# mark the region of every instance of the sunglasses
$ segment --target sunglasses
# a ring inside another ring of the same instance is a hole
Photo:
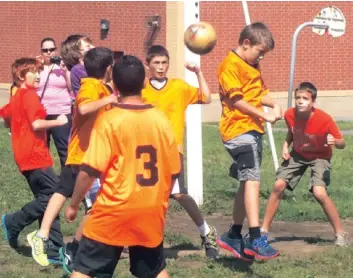
[[[56,50],[56,48],[44,48],[40,50],[44,53],[48,53],[49,52],[50,53]]]

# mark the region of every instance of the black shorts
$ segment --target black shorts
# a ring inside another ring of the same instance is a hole
[[[74,189],[77,177],[80,170],[79,166],[65,165],[62,169],[61,173],[59,178],[60,180],[55,191],[55,193],[61,194],[62,195],[67,198],[69,198],[72,196]],[[89,212],[92,207],[92,202],[88,196],[86,196],[83,201],[82,201],[85,207],[85,211],[87,215]]]
[[[83,236],[80,241],[79,248],[75,257],[73,269],[75,271],[88,276],[94,277],[105,278],[112,277],[117,264],[119,260],[124,247],[107,245]],[[135,276],[141,278],[155,278],[165,269],[166,265],[163,248],[163,242],[155,248],[149,248],[141,246],[133,246],[129,247],[130,267],[130,272]]]
[[[62,169],[59,179],[60,179],[60,181],[57,187],[55,192],[60,194],[66,197],[67,198],[71,197],[73,193],[76,180],[77,176],[79,172],[79,167],[77,166],[65,165]]]

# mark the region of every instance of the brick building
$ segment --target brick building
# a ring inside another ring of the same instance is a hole
[[[11,83],[10,66],[15,58],[27,55],[33,56],[40,53],[40,41],[45,37],[52,37],[59,43],[72,33],[84,33],[90,36],[97,46],[105,46],[143,57],[145,43],[150,33],[146,23],[146,18],[158,14],[161,19],[161,28],[157,33],[154,42],[168,46],[171,56],[170,75],[180,75],[180,69],[183,65],[183,59],[180,59],[183,45],[183,2],[140,2],[130,1],[108,2],[1,2],[0,23],[2,27],[0,31],[0,48],[2,52],[0,59],[0,83]],[[328,36],[317,36],[308,28],[301,32],[298,43],[296,69],[296,82],[307,80],[314,82],[320,90],[353,90],[353,52],[350,47],[353,43],[353,29],[350,21],[353,17],[353,2],[347,1],[247,1],[252,22],[263,21],[272,30],[276,43],[275,50],[266,56],[261,65],[265,81],[270,90],[279,92],[288,90],[291,47],[292,36],[295,30],[301,23],[312,20],[322,7],[332,5],[337,6],[343,13],[347,21],[346,35],[334,39]],[[202,68],[213,92],[217,93],[216,67],[218,63],[232,47],[236,47],[239,33],[245,24],[241,2],[201,1],[200,6],[200,19],[214,25],[219,40],[213,52],[201,58]],[[105,40],[100,39],[100,19],[110,20],[110,30]]]

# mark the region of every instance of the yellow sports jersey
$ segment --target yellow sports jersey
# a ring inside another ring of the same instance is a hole
[[[19,88],[15,85],[12,85],[10,89],[10,97],[13,97],[15,95]]]
[[[85,115],[81,115],[78,111],[78,107],[84,104],[102,99],[107,96],[112,95],[111,94],[107,87],[102,82],[95,78],[90,78],[89,77],[81,79],[81,86],[76,99],[74,111],[72,129],[72,133],[68,148],[68,154],[67,158],[66,165],[80,165],[83,157],[88,147],[89,143],[90,135],[92,131],[95,121],[98,115],[111,108],[111,105],[107,105],[99,110],[95,112]]]
[[[150,82],[147,82],[145,87],[142,92],[142,97],[144,102],[155,106],[161,110],[167,117],[171,121],[178,146],[181,153],[184,151],[184,142],[185,116],[185,112],[189,104],[205,103],[206,99],[205,95],[201,93],[199,89],[192,86],[180,79],[167,79],[165,86],[159,90],[153,87]]]
[[[227,141],[249,131],[256,131],[264,134],[264,123],[263,119],[258,118],[245,114],[243,114],[240,110],[229,108],[235,96],[241,96],[244,101],[262,111],[263,107],[261,103],[262,98],[268,93],[268,89],[265,87],[260,70],[250,65],[234,52],[230,51],[228,55],[220,64],[218,68],[219,93],[222,106],[222,115],[220,121],[219,128],[223,141]]]
[[[88,238],[113,246],[133,246],[138,245],[153,248],[160,244],[163,240],[165,220],[170,195],[172,188],[172,179],[176,179],[180,171],[180,157],[171,124],[163,113],[151,105],[141,105],[120,104],[103,114],[97,119],[91,137],[89,146],[82,163],[100,172],[102,186],[95,203],[85,225],[83,233]]]

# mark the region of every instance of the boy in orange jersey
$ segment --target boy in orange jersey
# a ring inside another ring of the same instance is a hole
[[[41,221],[51,196],[53,194],[58,182],[58,178],[54,172],[53,167],[53,160],[47,145],[47,140],[46,129],[57,126],[62,126],[68,122],[66,115],[60,115],[56,120],[45,120],[46,116],[45,110],[41,103],[36,91],[39,85],[40,77],[39,72],[41,65],[33,58],[21,58],[16,60],[13,66],[13,73],[14,79],[19,87],[17,93],[10,98],[10,102],[0,110],[0,115],[11,129],[12,133],[11,139],[14,158],[21,174],[25,177],[34,196],[34,200],[27,204],[15,213],[3,214],[1,220],[2,229],[6,240],[12,248],[18,248],[18,237],[21,231],[35,221]],[[49,259],[54,263],[59,260],[59,249],[63,243],[63,237],[60,228],[60,221],[58,217],[53,217],[53,223],[48,232],[48,239],[51,243],[47,250]]]
[[[130,270],[133,276],[151,278],[155,277],[162,278],[170,277],[165,269],[166,264],[163,253],[163,240],[165,221],[169,198],[172,186],[180,171],[180,159],[177,145],[171,125],[163,113],[153,106],[143,103],[141,96],[145,74],[144,67],[141,61],[136,57],[127,55],[122,57],[114,66],[113,73],[113,80],[120,94],[121,102],[116,107],[105,113],[98,119],[93,130],[88,149],[82,163],[71,201],[65,213],[66,219],[70,222],[74,220],[79,209],[79,205],[96,177],[101,177],[102,187],[85,225],[79,248],[74,261],[74,271],[71,277],[75,278],[92,277],[112,277],[124,246],[129,246],[130,264]]]
[[[348,233],[343,230],[339,214],[335,205],[327,192],[327,187],[330,183],[330,174],[331,166],[332,148],[343,149],[345,146],[345,142],[335,122],[330,116],[320,109],[314,108],[314,104],[317,96],[317,89],[311,82],[303,82],[295,89],[295,107],[286,111],[284,116],[288,129],[286,140],[283,146],[282,155],[283,161],[277,172],[276,179],[273,190],[269,198],[262,226],[262,233],[268,234],[272,222],[279,206],[280,200],[285,189],[293,191],[308,167],[311,169],[311,182],[309,190],[322,207],[324,212],[327,216],[334,230],[336,237],[335,244],[340,246],[349,245]],[[289,152],[289,147],[293,142],[293,148]]]
[[[72,133],[68,149],[68,155],[65,167],[63,169],[60,178],[60,183],[49,203],[42,222],[40,229],[31,233],[26,237],[32,249],[32,255],[36,262],[43,266],[48,266],[48,261],[45,249],[47,242],[48,233],[53,221],[63,207],[65,202],[72,194],[75,182],[81,163],[89,144],[89,139],[95,122],[98,115],[110,108],[112,103],[117,103],[117,97],[111,94],[105,83],[110,80],[113,61],[113,52],[109,49],[100,47],[89,50],[84,58],[84,63],[88,76],[87,78],[83,78],[81,82],[82,83],[76,101],[74,111]],[[74,243],[77,249],[81,234],[82,224],[75,236]],[[87,214],[90,208],[89,204],[85,204]]]
[[[268,244],[265,237],[261,237],[259,219],[260,170],[262,154],[262,136],[264,132],[264,121],[274,123],[282,117],[281,107],[268,95],[268,90],[264,84],[258,64],[265,54],[274,48],[274,42],[271,32],[263,23],[254,23],[245,27],[242,31],[239,38],[239,46],[234,50],[230,51],[228,55],[220,64],[218,68],[219,93],[222,106],[222,115],[220,121],[219,128],[224,146],[234,161],[230,169],[230,175],[241,183],[236,195],[233,210],[233,223],[228,232],[222,235],[218,242],[221,247],[231,252],[236,257],[247,261],[254,259],[270,259],[276,257],[279,253]],[[249,218],[248,222],[250,238],[244,241],[241,232],[245,217]],[[268,106],[274,109],[272,113],[264,113],[263,106]]]
[[[162,111],[168,118],[171,121],[181,157],[182,169],[181,174],[177,180],[172,192],[171,196],[183,206],[198,228],[207,257],[214,258],[218,256],[219,252],[216,241],[217,237],[216,230],[214,227],[208,225],[203,218],[199,209],[193,198],[188,194],[185,186],[183,165],[185,116],[185,112],[189,104],[194,104],[198,103],[202,104],[211,102],[211,94],[208,86],[199,67],[195,65],[187,64],[185,68],[196,73],[200,87],[199,89],[191,86],[181,79],[171,79],[167,78],[167,74],[169,66],[169,53],[163,46],[155,45],[149,48],[146,58],[147,66],[150,72],[151,77],[146,84],[142,94],[143,99],[146,103],[154,105]]]

